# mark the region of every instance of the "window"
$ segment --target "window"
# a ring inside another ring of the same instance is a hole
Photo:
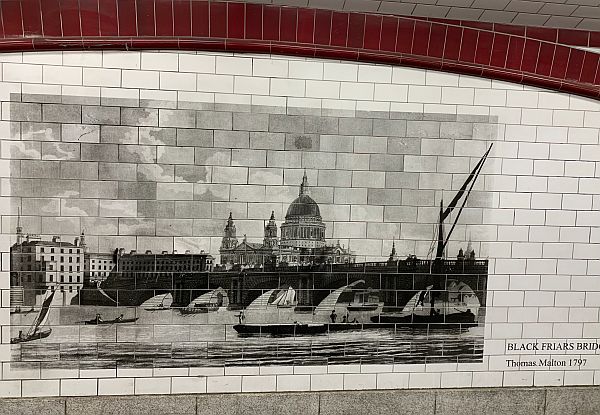
[[[72,272],[72,266],[69,266],[69,272]]]
[[[64,256],[61,256],[60,259],[61,262],[64,262]]]
[[[79,263],[80,263],[80,259],[79,255],[76,259],[76,262]]]
[[[71,257],[67,258],[70,260],[67,262],[72,263],[73,262],[73,258]]]
[[[60,267],[60,271],[64,271],[64,265],[61,265]]]
[[[78,271],[76,272],[80,272],[80,266],[77,266],[76,270]]]
[[[55,261],[55,257],[53,256],[49,257],[52,258],[49,260],[54,261]]]
[[[60,277],[60,282],[63,283],[64,283],[64,275],[61,274]]]
[[[55,252],[55,249],[53,248],[52,247],[50,252],[53,253]]]
[[[43,254],[44,250],[44,247],[41,247],[40,249],[40,253],[41,251]]]
[[[72,277],[73,276],[69,275],[69,283],[70,283],[74,282],[72,281]]]
[[[61,254],[64,253],[64,249],[61,249],[60,252]]]
[[[71,254],[72,253],[72,249],[69,249],[69,253]]]
[[[45,260],[45,258],[42,254],[41,259],[41,261],[44,262]]]

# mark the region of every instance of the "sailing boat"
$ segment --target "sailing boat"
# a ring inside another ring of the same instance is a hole
[[[41,308],[37,316],[29,330],[25,336],[20,330],[19,336],[11,339],[11,344],[21,343],[46,338],[51,334],[52,330],[50,327],[46,330],[41,330],[40,327],[42,327],[46,324],[49,314],[49,309],[53,299],[54,295],[54,290],[43,303]]]
[[[408,324],[412,325],[417,324],[444,323],[439,327],[448,327],[448,325],[477,325],[477,316],[480,304],[471,288],[463,282],[452,279],[444,278],[445,283],[430,285],[416,293],[406,305],[400,313],[390,312],[371,317],[371,321],[377,323]],[[437,235],[437,246],[435,259],[430,262],[431,274],[445,275],[444,252],[476,181],[491,150],[493,143],[476,165],[446,209],[445,210],[441,201]],[[444,222],[450,215],[454,209],[458,210],[454,221],[447,236],[444,235]],[[457,206],[462,199],[461,206]]]
[[[289,308],[297,306],[296,297],[296,293],[294,289],[290,286],[287,290],[282,290],[271,304],[271,305],[275,305],[279,308]]]
[[[153,297],[141,304],[141,307],[148,311],[155,311],[168,310],[173,302],[173,298],[170,292],[169,293],[157,295]]]

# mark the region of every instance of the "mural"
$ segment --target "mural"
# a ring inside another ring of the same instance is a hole
[[[174,102],[172,108],[130,107],[128,102],[111,102],[104,105],[66,104],[63,96],[17,96],[9,104],[14,137],[5,143],[13,174],[3,184],[3,195],[10,198],[12,216],[2,224],[14,228],[15,238],[10,249],[12,360],[23,363],[87,368],[264,365],[390,364],[482,361],[488,266],[487,254],[481,254],[482,208],[489,198],[481,185],[494,139],[490,117],[403,113],[316,114],[295,108],[225,106],[209,108]]]

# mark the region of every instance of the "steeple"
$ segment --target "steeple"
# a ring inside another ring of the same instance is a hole
[[[85,228],[83,228],[81,232],[80,239],[79,243],[82,248],[84,252],[87,252],[87,247],[85,239]]]
[[[231,249],[235,248],[238,244],[236,233],[236,228],[232,216],[232,212],[230,212],[226,225],[224,229],[224,235],[222,240],[221,249]]]
[[[275,220],[274,211],[272,211],[270,218],[268,222],[264,228],[264,237],[263,244],[265,248],[276,248],[278,244],[277,231],[277,226]]]
[[[18,214],[16,230],[17,238],[17,244],[21,244],[23,241],[23,230],[21,226],[20,215],[20,207],[18,210]]]
[[[389,261],[395,261],[397,258],[397,254],[395,246],[395,241],[393,241],[393,243],[391,251],[389,258]]]
[[[308,182],[306,172],[306,170],[304,170],[304,173],[301,185],[300,186],[299,196],[307,193],[308,186]]]

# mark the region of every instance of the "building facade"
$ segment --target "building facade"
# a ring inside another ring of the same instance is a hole
[[[84,264],[85,240],[83,236],[75,239],[73,243],[61,241],[60,236],[54,236],[51,241],[42,240],[38,235],[24,235],[21,227],[17,225],[17,242],[11,246],[10,253],[11,299],[14,305],[31,306],[42,303],[46,291],[56,291],[55,295],[56,301],[66,305],[71,304],[71,300],[77,295],[83,286],[84,274]]]
[[[318,263],[354,263],[356,258],[354,253],[341,245],[339,241],[334,245],[327,245],[325,238],[326,227],[323,222],[318,204],[310,197],[308,180],[305,172],[300,187],[298,196],[288,207],[284,222],[281,226],[281,236],[279,238],[275,215],[273,211],[264,228],[263,243],[256,243],[248,242],[245,235],[240,244],[237,238],[237,232],[231,212],[226,224],[220,250],[221,264],[228,268],[235,266],[254,267],[262,267],[266,264],[291,265]]]

